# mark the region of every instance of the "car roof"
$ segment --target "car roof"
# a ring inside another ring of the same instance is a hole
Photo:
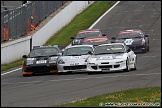
[[[98,29],[84,29],[86,30],[81,30],[76,34],[79,34],[89,32],[100,32],[100,30]]]
[[[119,34],[123,34],[132,33],[141,33],[142,31],[138,29],[130,29],[128,30],[124,30],[119,32]]]
[[[83,42],[86,42],[96,40],[107,40],[109,39],[105,36],[100,37],[98,36],[99,37],[94,37],[84,38]]]

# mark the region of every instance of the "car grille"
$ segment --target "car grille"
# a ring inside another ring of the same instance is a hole
[[[112,68],[112,65],[102,65],[104,66],[99,66],[100,69],[107,68]]]
[[[53,67],[47,66],[34,66],[30,68],[26,68],[24,71],[28,72],[39,73],[49,73],[51,69],[52,70],[57,70],[57,65],[55,66],[51,66]]]
[[[101,69],[114,68],[112,67],[117,68],[121,65],[103,65],[98,67]]]
[[[145,47],[141,45],[139,46],[129,46],[129,48],[131,48],[133,50],[144,48]]]
[[[103,62],[100,64],[109,64],[109,62]]]
[[[65,66],[63,67],[65,71],[66,70],[71,70],[82,69],[86,69],[88,67],[85,65],[79,65],[75,66]]]

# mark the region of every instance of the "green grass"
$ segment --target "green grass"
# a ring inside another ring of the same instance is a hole
[[[21,65],[23,60],[25,59],[21,59],[21,60],[16,61],[9,64],[7,64],[1,65],[1,74],[2,72],[3,71],[16,67]]]
[[[90,6],[81,13],[76,16],[72,21],[71,23],[66,26],[60,31],[55,35],[46,43],[47,45],[60,44],[69,44],[71,41],[70,37],[72,37],[76,35],[76,34],[79,30],[88,29],[100,16],[110,8],[110,3],[112,2],[108,1],[98,1],[96,2],[92,5]]]
[[[54,107],[99,107],[99,105],[104,105],[102,106],[111,105],[117,105],[116,107],[124,107],[124,104],[125,103],[133,103],[137,105],[138,104],[142,105],[143,103],[147,103],[147,108],[149,103],[150,105],[151,103],[156,104],[156,108],[159,104],[161,107],[161,87],[151,87],[149,88],[143,88],[133,89],[122,91],[111,93],[109,93],[97,96],[92,97],[82,100],[76,100],[75,102],[60,104],[61,105],[51,106]],[[123,105],[119,105],[117,104],[119,103],[123,104]],[[127,107],[130,106],[125,104]]]
[[[62,29],[57,33],[50,39],[49,40],[45,45],[49,45],[60,44],[68,45],[72,40],[71,41],[70,37],[75,36],[76,33],[80,30],[84,29],[88,29],[100,16],[110,8],[111,1],[97,1],[95,2],[81,13],[76,16],[72,21],[71,23],[70,23]],[[8,69],[22,65],[21,64],[23,59],[16,61],[12,63],[8,64],[1,65],[1,72]]]

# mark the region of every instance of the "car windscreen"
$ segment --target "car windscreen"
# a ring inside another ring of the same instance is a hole
[[[59,55],[59,50],[57,48],[51,47],[53,48],[40,48],[34,49],[30,52],[29,57],[33,57],[44,56],[55,56]]]
[[[120,53],[124,53],[125,50],[123,45],[104,45],[102,46],[97,46],[95,49],[94,53],[95,55],[102,54],[111,54]]]
[[[119,34],[117,37],[117,39],[125,39],[138,38],[142,38],[143,37],[141,33],[121,33],[123,34]]]
[[[88,37],[93,37],[100,36],[100,32],[84,32],[82,33],[78,33],[76,36],[77,39],[80,39]]]
[[[63,52],[63,56],[74,56],[87,55],[90,50],[92,53],[93,49],[92,47],[81,46],[83,47],[74,47],[65,49],[64,54]]]
[[[82,44],[93,45],[97,45],[110,43],[110,42],[107,38],[103,37],[99,38],[101,37],[96,37],[98,38],[85,38],[82,43]]]

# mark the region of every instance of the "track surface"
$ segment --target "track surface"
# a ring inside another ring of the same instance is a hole
[[[150,41],[150,51],[144,54],[137,54],[137,71],[109,73],[89,75],[86,73],[77,73],[65,75],[56,75],[58,74],[50,75],[43,75],[28,77],[22,77],[21,70],[13,72],[9,74],[1,75],[1,106],[4,107],[36,107],[34,106],[41,107],[46,107],[54,105],[72,101],[102,94],[107,93],[135,88],[152,87],[161,87],[161,1],[122,1],[114,8],[92,28],[98,28],[102,30],[107,34],[108,38],[111,38],[112,36],[116,36],[119,31],[125,29],[129,29],[138,28],[144,31],[149,35]]]

